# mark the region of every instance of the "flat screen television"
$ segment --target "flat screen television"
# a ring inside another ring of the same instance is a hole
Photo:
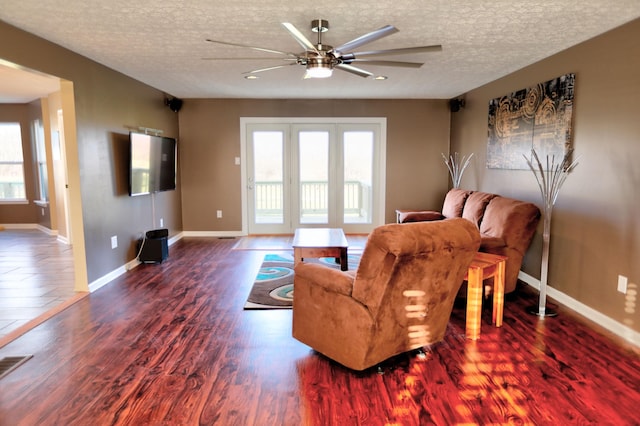
[[[134,196],[176,189],[176,168],[177,146],[176,139],[167,137],[157,136],[134,132],[130,132],[129,137],[130,145],[129,178],[129,195]]]

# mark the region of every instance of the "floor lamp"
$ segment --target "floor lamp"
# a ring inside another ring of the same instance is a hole
[[[473,155],[472,152],[468,157],[464,156],[460,160],[458,152],[456,152],[448,158],[442,152],[441,154],[444,161],[449,171],[452,181],[453,188],[459,188],[460,186],[462,176],[465,170],[468,166]]]
[[[552,211],[560,189],[569,174],[577,165],[577,161],[571,161],[572,150],[568,150],[560,163],[555,164],[555,156],[546,156],[546,169],[544,169],[535,149],[531,149],[531,158],[524,157],[528,165],[536,178],[542,196],[543,206],[543,240],[541,269],[539,302],[537,307],[533,306],[528,309],[529,313],[537,315],[541,317],[550,316],[556,316],[558,312],[546,308],[546,299],[547,287],[551,221]]]

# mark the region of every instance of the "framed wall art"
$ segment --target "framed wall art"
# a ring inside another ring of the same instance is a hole
[[[572,118],[574,94],[575,74],[566,74],[552,80],[493,99],[489,103],[488,125],[487,168],[502,169],[529,170],[525,157],[531,157],[531,150],[535,149],[541,161],[545,164],[547,156],[554,156],[557,163],[561,161],[572,145]]]

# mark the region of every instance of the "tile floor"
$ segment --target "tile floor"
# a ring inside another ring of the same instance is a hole
[[[38,230],[5,229],[0,231],[0,339],[15,330],[71,298],[76,294],[74,290],[74,271],[72,247],[59,242],[55,236],[50,236]]]

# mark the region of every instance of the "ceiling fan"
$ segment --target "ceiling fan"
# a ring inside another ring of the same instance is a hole
[[[322,33],[328,31],[329,27],[328,21],[321,19],[311,21],[311,31],[318,33],[316,44],[311,43],[292,23],[282,23],[284,27],[305,50],[301,53],[294,53],[259,47],[210,39],[205,40],[212,43],[248,48],[262,52],[277,54],[278,58],[202,58],[211,60],[220,59],[277,59],[291,62],[289,64],[274,66],[247,71],[243,74],[253,74],[285,67],[291,65],[301,65],[306,67],[305,78],[326,78],[331,76],[334,69],[345,71],[366,78],[374,74],[352,64],[401,67],[408,68],[420,68],[424,63],[383,60],[375,59],[383,56],[442,51],[442,45],[436,45],[400,48],[393,49],[352,52],[354,49],[400,31],[392,25],[388,25],[354,39],[337,47],[333,47],[322,43]]]

